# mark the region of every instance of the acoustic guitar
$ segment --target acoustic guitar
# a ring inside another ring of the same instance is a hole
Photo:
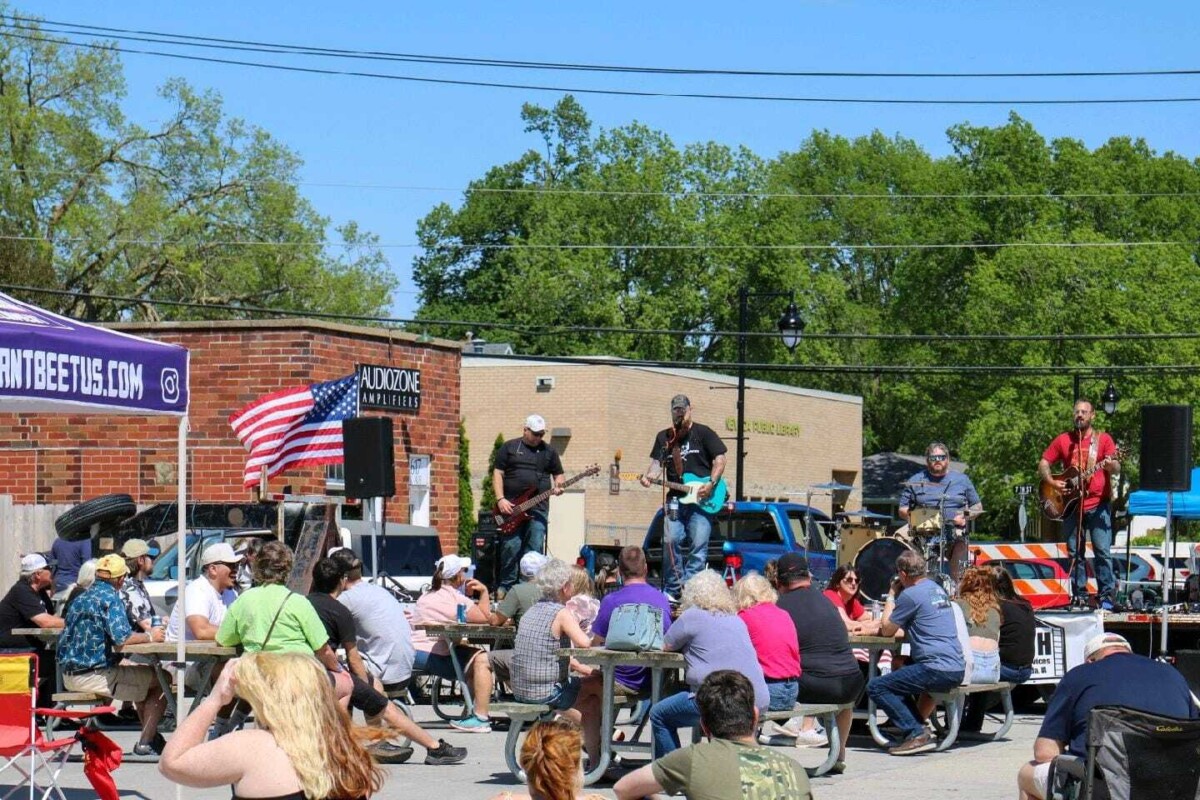
[[[661,479],[649,479],[651,483],[660,486],[664,485],[671,490],[683,492],[683,496],[677,498],[680,505],[696,504],[707,514],[717,514],[723,507],[728,497],[728,492],[723,477],[717,480],[710,495],[703,499],[699,497],[699,490],[709,483],[709,479],[689,473],[684,473],[682,482],[665,481]],[[620,480],[641,480],[644,475],[637,473],[619,473]]]
[[[1081,500],[1084,490],[1089,484],[1092,477],[1110,461],[1120,461],[1124,454],[1122,446],[1118,446],[1115,453],[1102,459],[1090,468],[1082,471],[1073,466],[1051,476],[1052,480],[1060,480],[1066,482],[1066,488],[1060,492],[1051,481],[1042,480],[1039,491],[1042,510],[1046,517],[1053,520],[1061,521],[1074,512],[1077,503]]]
[[[493,508],[492,512],[494,521],[501,534],[510,534],[522,525],[530,518],[532,510],[552,495],[554,490],[550,489],[535,495],[536,487],[530,487],[511,501],[514,507],[512,513],[506,516],[500,510],[498,505]],[[599,464],[594,464],[582,472],[564,481],[563,485],[564,489],[581,480],[599,473],[600,469]]]

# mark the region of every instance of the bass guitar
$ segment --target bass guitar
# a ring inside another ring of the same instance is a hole
[[[712,488],[711,494],[704,498],[699,498],[699,492],[702,487],[707,486],[709,482],[708,478],[697,476],[691,473],[684,473],[682,482],[674,482],[653,478],[649,479],[651,483],[660,486],[665,485],[668,489],[685,493],[677,498],[680,505],[697,504],[702,511],[708,514],[716,514],[722,509],[728,498],[728,491],[723,478],[719,478]],[[637,473],[619,473],[620,480],[641,480],[644,475]]]
[[[522,525],[530,518],[532,510],[542,503],[554,493],[554,489],[535,494],[536,487],[530,487],[512,501],[514,507],[511,514],[506,515],[501,512],[498,505],[493,507],[492,513],[495,523],[501,534],[510,534]],[[599,464],[594,464],[582,472],[564,481],[563,488],[568,487],[581,480],[599,473],[600,469]]]
[[[1042,480],[1040,487],[1040,498],[1042,510],[1046,517],[1053,520],[1061,521],[1074,512],[1076,504],[1081,500],[1084,490],[1089,484],[1092,477],[1110,461],[1119,461],[1124,455],[1123,448],[1119,445],[1115,453],[1100,460],[1093,466],[1081,472],[1076,466],[1069,467],[1062,472],[1051,476],[1051,480]],[[1066,487],[1061,491],[1054,485],[1053,480],[1065,481]]]

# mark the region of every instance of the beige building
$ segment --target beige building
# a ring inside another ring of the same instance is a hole
[[[658,488],[644,488],[634,480],[621,480],[619,495],[610,493],[610,468],[620,453],[620,472],[633,476],[646,470],[655,434],[670,424],[669,400],[679,392],[691,398],[694,420],[712,427],[729,447],[726,481],[732,498],[735,484],[736,377],[695,370],[624,366],[619,360],[598,358],[587,364],[463,355],[461,376],[461,409],[470,443],[470,464],[477,503],[492,444],[499,433],[507,440],[521,435],[524,418],[534,412],[546,418],[550,443],[560,452],[567,478],[597,463],[601,474],[582,481],[551,505],[551,553],[567,558],[587,530],[590,539],[608,530],[609,537],[639,541],[662,498]],[[745,498],[803,501],[809,485],[837,481],[861,487],[862,398],[748,379],[746,394],[745,452]],[[858,507],[861,497],[856,492],[849,497],[814,496],[813,505],[829,512],[832,502]]]

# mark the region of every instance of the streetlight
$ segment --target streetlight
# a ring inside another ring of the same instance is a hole
[[[794,292],[751,292],[743,286],[738,291],[739,308],[738,327],[738,374],[737,397],[736,464],[736,484],[734,498],[736,502],[744,499],[744,454],[745,390],[747,353],[746,352],[749,308],[748,303],[750,297],[761,298],[789,297],[789,305],[779,320],[777,325],[781,339],[790,352],[794,351],[802,336],[805,324],[794,301]]]
[[[1120,396],[1111,377],[1109,377],[1106,389],[1101,397],[1100,407],[1106,414],[1110,416],[1116,413]],[[1084,377],[1077,373],[1073,375],[1073,382],[1074,394],[1072,400],[1074,402],[1079,400],[1082,396],[1081,384]]]

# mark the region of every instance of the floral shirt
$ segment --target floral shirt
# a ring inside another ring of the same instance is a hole
[[[130,575],[125,581],[120,592],[120,596],[124,605],[130,625],[136,630],[141,630],[140,623],[150,620],[155,612],[149,595],[141,579],[136,578]]]
[[[73,602],[67,614],[65,628],[58,642],[58,658],[60,667],[67,673],[117,666],[122,657],[113,650],[133,634],[121,596],[111,584],[98,580]]]

